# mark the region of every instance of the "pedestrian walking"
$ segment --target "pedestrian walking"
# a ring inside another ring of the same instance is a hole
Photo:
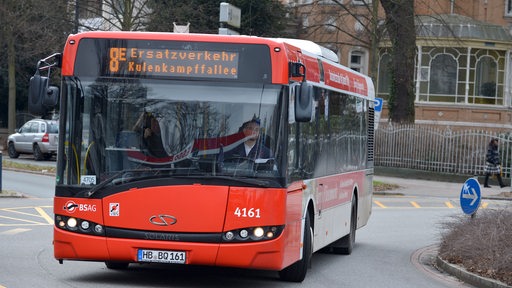
[[[489,142],[487,150],[486,159],[485,176],[484,187],[489,188],[491,187],[488,182],[491,175],[496,175],[498,181],[501,188],[507,186],[503,182],[501,175],[501,166],[499,153],[498,148],[498,138],[494,138]]]

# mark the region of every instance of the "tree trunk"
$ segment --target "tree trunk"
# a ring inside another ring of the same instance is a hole
[[[8,134],[14,133],[16,126],[16,79],[15,81],[16,71],[15,67],[16,65],[16,61],[15,45],[14,36],[11,34],[6,36],[7,50],[7,56],[8,78]],[[6,33],[9,34],[10,30]]]
[[[392,45],[392,78],[391,89],[388,102],[389,112],[391,122],[400,123],[414,123],[415,118],[414,103],[415,98],[414,89],[414,67],[416,51],[416,35],[414,23],[414,0],[380,0],[386,14],[386,26]]]

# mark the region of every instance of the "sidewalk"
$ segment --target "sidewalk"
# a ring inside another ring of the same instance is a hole
[[[383,176],[375,175],[373,180],[391,184],[395,184],[399,186],[399,188],[377,193],[382,195],[391,194],[398,194],[410,196],[442,197],[451,198],[459,198],[463,184],[464,184],[465,180],[461,179],[457,182],[448,182],[431,180],[427,180],[408,178],[404,178],[389,176]],[[510,194],[511,188],[509,186],[501,188],[495,183],[496,181],[491,180],[490,182],[491,188],[484,188],[482,183],[480,183],[481,187],[481,196],[485,199],[493,199],[512,200],[512,197],[508,197],[503,194]]]
[[[398,188],[380,192],[374,192],[374,195],[397,195],[431,197],[459,198],[465,179],[450,179],[454,182],[448,182],[438,180],[431,180],[415,179],[410,175],[404,175],[409,178],[375,175],[372,180],[382,182],[388,184],[394,184],[399,186]],[[454,276],[464,282],[479,287],[506,288],[512,287],[496,280],[483,277],[468,271],[460,266],[449,263],[438,257],[436,249],[430,249],[425,251],[423,257],[430,259],[435,259],[435,263],[423,263],[423,265],[434,265],[439,269],[449,274]],[[491,188],[484,188],[482,181],[479,181],[481,188],[481,196],[483,199],[504,200],[512,201],[511,187],[500,188],[494,179],[490,182]],[[416,259],[420,264],[423,262]]]

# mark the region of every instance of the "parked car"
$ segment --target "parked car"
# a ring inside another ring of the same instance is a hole
[[[17,129],[16,133],[9,135],[7,140],[8,146],[8,153],[10,158],[18,158],[20,154],[33,154],[35,159],[39,161],[42,160],[47,160],[57,153],[58,141],[58,122],[54,120],[34,119],[27,122],[19,129]]]

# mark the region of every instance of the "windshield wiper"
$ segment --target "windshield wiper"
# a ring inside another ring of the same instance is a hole
[[[203,175],[202,174],[201,179],[219,179],[237,182],[245,184],[255,185],[261,187],[266,187],[273,186],[270,184],[272,180],[264,179],[259,179],[247,177],[233,176],[227,176],[215,175],[217,176],[209,175]],[[190,178],[194,176],[192,176],[185,176],[185,178]],[[176,176],[179,177],[184,177],[182,176]]]

